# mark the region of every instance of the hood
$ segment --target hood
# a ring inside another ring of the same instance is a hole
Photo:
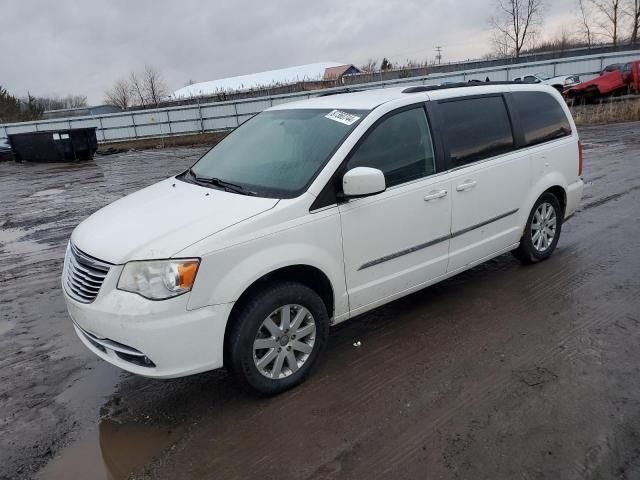
[[[571,76],[575,76],[573,75],[558,75],[560,76],[555,76],[545,81],[545,82],[554,83],[558,83],[562,84],[564,81],[566,79]]]
[[[272,208],[278,203],[277,199],[252,197],[209,188],[170,178],[118,200],[96,212],[80,224],[74,231],[71,238],[77,248],[98,259],[116,264],[134,260],[169,258],[188,246],[206,237]]]
[[[582,90],[594,86],[599,87],[600,93],[607,93],[613,89],[618,88],[624,85],[623,79],[620,70],[615,70],[581,83],[573,88],[573,90]]]

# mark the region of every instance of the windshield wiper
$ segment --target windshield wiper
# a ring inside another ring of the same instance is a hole
[[[200,177],[196,175],[190,167],[187,171],[193,178],[196,182],[210,184],[224,189],[228,191],[245,195],[252,196],[258,195],[257,193],[246,189],[240,185],[225,181],[215,177],[207,178],[209,177]]]

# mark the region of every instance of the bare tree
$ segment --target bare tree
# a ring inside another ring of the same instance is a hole
[[[376,71],[378,61],[376,59],[370,58],[369,58],[365,64],[360,67],[363,72],[371,73]]]
[[[630,39],[630,43],[633,44],[637,43],[638,41],[640,26],[640,0],[629,0],[629,7],[625,9],[625,14],[631,18],[631,25],[632,29]]]
[[[598,25],[600,27],[602,35],[610,38],[613,45],[617,45],[618,43],[622,11],[622,0],[590,0],[600,18]]]
[[[145,107],[148,102],[145,93],[144,83],[133,70],[129,76],[129,85],[131,100],[131,104],[135,104],[140,106]]]
[[[125,79],[120,79],[109,89],[105,93],[105,102],[116,106],[125,111],[129,106],[131,102],[131,89],[129,85]]]
[[[384,57],[381,63],[380,70],[384,71],[388,70],[392,70],[394,67],[391,61]]]
[[[512,55],[518,58],[524,48],[531,44],[534,39],[542,19],[543,0],[497,0],[497,15],[491,18],[490,22],[497,34],[494,37],[494,41],[498,42],[497,46],[500,50],[505,49]]]
[[[145,95],[149,102],[158,106],[162,99],[167,96],[167,92],[166,87],[160,74],[152,65],[146,65],[143,77],[143,86]]]
[[[86,107],[87,103],[87,97],[83,95],[67,95],[63,97],[57,96],[39,96],[34,98],[34,102],[45,111]]]
[[[511,49],[512,42],[508,36],[501,32],[494,32],[492,39],[492,42],[494,46],[492,54],[492,58],[504,58],[508,57],[512,55],[512,47]]]
[[[588,47],[591,48],[594,40],[594,34],[591,22],[592,20],[592,13],[590,7],[586,4],[585,0],[578,0],[579,18],[580,20],[579,33],[582,39],[586,41]]]
[[[79,108],[87,106],[87,99],[86,95],[68,95],[61,100],[68,106],[65,108]]]
[[[561,51],[563,51],[571,48],[576,42],[575,38],[569,30],[565,25],[563,25],[558,36],[555,42],[557,45],[555,49]]]

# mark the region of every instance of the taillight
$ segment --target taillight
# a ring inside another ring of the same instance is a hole
[[[580,140],[578,140],[578,152],[579,156],[578,173],[579,176],[582,176],[583,168],[583,152],[582,145]]]

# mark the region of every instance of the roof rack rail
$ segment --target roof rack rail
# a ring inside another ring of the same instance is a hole
[[[356,89],[348,88],[348,87],[337,91],[325,92],[318,95],[315,97],[322,97],[340,94],[349,93],[361,92],[362,91],[369,90],[371,89],[361,88]]]
[[[523,82],[505,81],[489,81],[489,82],[478,80],[471,80],[467,82],[458,82],[441,85],[431,85],[413,86],[402,90],[402,93],[415,93],[454,88],[459,88],[476,86],[495,85],[501,85],[520,84]]]

